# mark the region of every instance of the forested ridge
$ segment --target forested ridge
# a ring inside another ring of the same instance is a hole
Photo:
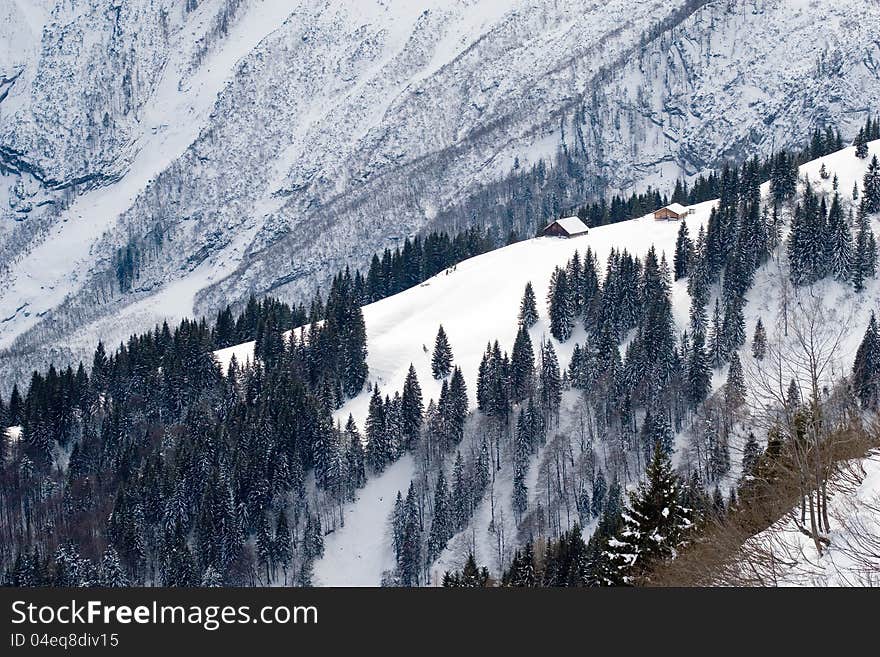
[[[428,584],[428,568],[471,517],[500,470],[510,467],[514,474],[513,506],[524,547],[500,581],[514,583],[536,568],[535,554],[555,555],[556,565],[539,564],[543,584],[624,584],[637,577],[634,562],[668,559],[705,512],[730,506],[715,485],[731,468],[727,436],[743,403],[742,369],[736,351],[747,342],[742,307],[756,271],[782,243],[783,206],[792,210],[791,232],[785,243],[795,286],[834,276],[859,290],[876,272],[876,243],[866,216],[880,208],[880,168],[873,162],[861,188],[849,196],[854,218],[842,211],[841,190],[828,203],[808,187],[797,193],[797,157],[781,153],[762,163],[757,158],[678,188],[672,197],[689,202],[719,197],[705,231],[689,236],[684,223],[672,263],[652,250],[643,259],[615,250],[602,272],[589,249],[556,268],[546,303],[553,338],[566,343],[578,322],[588,334],[568,365],[560,364],[551,339],[534,346],[527,332],[540,311],[531,285],[523,291],[517,339],[509,356],[497,341],[489,342],[477,378],[477,413],[468,408],[466,383],[441,325],[433,351],[433,374],[444,383],[438,399],[425,401],[413,369],[400,393],[383,397],[374,386],[366,425],[333,423],[333,411],[363,390],[368,380],[366,334],[361,305],[403,290],[463,259],[497,247],[496,237],[475,227],[452,238],[442,232],[406,241],[400,249],[376,255],[367,274],[344,272],[335,276],[326,297],[294,306],[273,299],[251,300],[238,315],[226,307],[213,322],[186,320],[173,330],[166,325],[133,337],[111,354],[99,343],[90,366],[35,373],[24,395],[15,387],[9,400],[0,402],[0,426],[21,426],[21,435],[0,450],[1,563],[8,585],[197,585],[308,584],[326,532],[343,521],[342,508],[368,479],[409,450],[417,457],[423,475],[399,496],[391,522],[397,567],[386,575],[385,584]],[[531,505],[525,477],[537,450],[557,440],[561,394],[569,388],[581,391],[591,419],[590,436],[601,436],[610,455],[600,461],[582,437],[576,491],[560,483],[544,504]],[[875,325],[869,328],[855,368],[856,397],[863,406],[876,405],[880,353]],[[699,426],[699,465],[681,482],[668,462],[674,435]],[[670,281],[687,277],[691,301],[689,328],[679,335],[671,316]],[[249,340],[256,340],[253,364],[232,363],[223,373],[211,352]],[[663,524],[664,548],[648,554],[642,538],[651,522]],[[597,204],[579,211],[593,226],[612,219]],[[711,395],[711,372],[729,364],[726,386]],[[833,131],[815,134],[819,150],[832,151],[840,138]],[[490,581],[477,572],[450,573],[446,583]],[[664,199],[634,196],[619,216]],[[623,489],[647,470],[647,480],[629,501]],[[598,529],[585,546],[577,529],[598,519]],[[771,197],[762,202],[759,186],[769,179]],[[756,329],[751,348],[760,351],[763,338]],[[862,134],[873,135],[880,123],[869,121]],[[528,536],[546,538],[540,549]],[[710,309],[711,289],[721,292]]]

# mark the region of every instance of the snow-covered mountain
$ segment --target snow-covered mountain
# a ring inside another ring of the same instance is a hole
[[[517,157],[522,165],[550,155],[563,145],[588,154],[583,178],[610,190],[671,183],[677,175],[699,172],[719,160],[801,143],[814,124],[835,123],[849,137],[880,90],[880,45],[875,34],[880,8],[870,1],[757,0],[743,3],[652,0],[644,3],[549,0],[370,1],[152,0],[11,1],[0,10],[0,346],[15,348],[0,357],[2,371],[19,375],[33,365],[79,357],[100,337],[112,342],[159,319],[208,312],[257,291],[289,296],[311,289],[344,264],[362,265],[374,250],[433,223],[439,211],[465,202],[470,194],[509,171]],[[115,269],[120,248],[138,252],[139,278],[121,290]]]
[[[652,214],[637,219],[591,229],[587,235],[571,239],[544,237],[523,241],[465,261],[418,286],[365,307],[370,385],[376,384],[384,396],[401,390],[410,364],[414,365],[426,399],[439,397],[441,382],[432,378],[431,355],[434,338],[441,322],[452,345],[455,364],[462,368],[472,407],[476,405],[476,378],[487,343],[497,340],[509,352],[516,336],[519,305],[526,282],[532,282],[538,300],[540,319],[529,331],[533,345],[552,339],[561,367],[568,367],[575,344],[584,343],[586,333],[579,325],[570,339],[563,343],[551,338],[545,300],[553,269],[589,247],[596,256],[601,272],[612,248],[643,257],[651,247],[671,260],[680,223],[654,220]],[[317,584],[375,586],[395,563],[387,523],[398,491],[405,491],[418,472],[414,459],[407,455],[369,482],[345,513],[345,525],[325,537],[325,557],[314,566]],[[770,341],[793,342],[796,336],[785,334],[781,312],[783,295],[791,295],[790,306],[812,298],[822,298],[828,324],[848,327],[824,374],[826,385],[848,375],[871,312],[876,311],[880,292],[880,280],[872,279],[861,294],[854,293],[851,286],[828,279],[799,292],[788,284],[789,273],[782,247],[757,272],[745,306],[746,333],[751,337],[759,317],[768,328]],[[459,568],[470,549],[497,574],[505,564],[498,561],[498,536],[507,535],[506,559],[516,546],[517,527],[511,507],[512,475],[509,467],[498,473],[493,494],[485,497],[467,529],[457,535],[433,568],[436,580],[446,568]],[[800,177],[810,180],[815,190],[831,195],[834,175],[841,190],[849,190],[862,179],[869,161],[857,159],[851,147],[800,166]],[[671,294],[673,315],[679,332],[687,329],[690,303],[686,279],[673,282]],[[580,392],[573,390],[565,393],[563,417],[558,434],[578,434]],[[350,413],[361,428],[366,420],[370,396],[369,389],[348,402],[335,415],[343,424]],[[224,370],[234,355],[239,364],[252,360],[254,344],[249,342],[215,352]],[[692,213],[684,219],[693,237],[707,222],[715,200],[692,206]],[[528,487],[536,503],[540,503],[539,465],[549,447],[542,448],[533,459]],[[763,376],[746,345],[740,353],[748,378]],[[678,460],[687,458],[683,435],[678,437]],[[713,381],[716,388],[724,383],[727,371],[717,370]],[[880,155],[880,140],[870,143],[870,153]],[[740,472],[738,459],[729,476],[735,482]],[[733,445],[731,451],[740,455],[742,445]],[[819,175],[824,165],[828,178]]]

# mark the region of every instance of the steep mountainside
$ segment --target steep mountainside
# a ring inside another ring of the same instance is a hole
[[[633,11],[631,2],[385,2],[217,0],[35,3],[14,0],[1,17],[0,77],[0,348],[14,348],[0,357],[0,371],[19,374],[50,358],[63,361],[89,350],[98,335],[112,342],[154,320],[205,312],[263,290],[287,296],[311,289],[346,262],[359,266],[374,250],[433,223],[447,208],[467,207],[469,195],[512,169],[554,154],[561,145],[580,154],[584,169],[575,174],[585,190],[627,189],[648,184],[670,186],[677,175],[697,173],[720,160],[800,143],[809,127],[837,123],[848,138],[880,90],[880,45],[870,28],[880,20],[877,3],[852,0],[832,4],[797,0],[759,0],[748,3],[651,1]],[[127,263],[136,275],[120,275]]]
[[[363,308],[368,340],[370,385],[377,385],[384,396],[402,390],[410,363],[414,365],[426,399],[438,400],[442,384],[431,375],[431,353],[438,326],[442,324],[449,337],[455,364],[463,369],[472,408],[476,405],[477,374],[487,343],[499,340],[502,349],[510,351],[516,335],[519,304],[526,282],[533,283],[541,319],[528,331],[535,346],[552,339],[561,367],[568,368],[574,347],[589,340],[582,325],[577,326],[571,338],[562,343],[551,337],[546,300],[554,267],[563,265],[577,250],[582,257],[589,247],[596,256],[601,273],[612,249],[624,249],[643,258],[651,247],[671,261],[680,223],[655,220],[649,216],[593,229],[585,236],[569,239],[542,237],[521,242],[462,262],[416,287]],[[847,376],[869,317],[880,294],[880,281],[872,279],[861,294],[854,293],[850,285],[827,279],[812,287],[792,291],[784,245],[758,270],[745,307],[746,334],[751,338],[759,317],[768,328],[768,340],[789,346],[795,343],[794,331],[786,332],[782,311],[784,295],[791,295],[791,307],[814,298],[823,298],[827,325],[848,327],[827,367],[823,385]],[[369,480],[356,502],[346,508],[344,525],[327,536],[325,557],[314,567],[317,584],[377,586],[383,573],[395,565],[387,523],[398,491],[405,493],[410,482],[424,475],[412,455],[407,454],[383,473]],[[517,523],[511,507],[512,471],[508,466],[496,473],[491,492],[484,497],[467,527],[453,538],[432,571],[435,585],[446,568],[460,568],[470,550],[496,574],[505,566],[517,546]],[[832,176],[837,175],[840,190],[849,190],[863,176],[869,160],[857,160],[851,147],[803,165],[799,173],[824,194],[832,194]],[[584,414],[580,391],[570,390],[563,397],[564,412],[556,433],[570,442],[583,433]],[[685,279],[671,284],[672,312],[678,332],[688,330],[690,299]],[[555,448],[551,440],[531,459],[528,483],[532,505],[541,506],[543,493],[539,481],[541,465]],[[366,424],[371,391],[366,390],[336,411],[336,419],[344,424],[350,412],[360,428]],[[748,344],[740,350],[749,389],[758,390],[757,380],[769,376],[751,355]],[[239,364],[253,360],[253,342],[221,350],[215,354],[225,370],[234,355]],[[692,236],[705,226],[716,200],[695,205],[685,221]],[[492,429],[488,425],[474,424],[460,449],[466,453]],[[727,481],[733,483],[739,478],[742,444],[729,446],[736,457]],[[684,463],[689,457],[685,435],[677,436],[677,460]],[[714,388],[724,385],[726,370],[715,370]],[[870,153],[880,155],[880,141],[870,143]],[[820,177],[822,166],[830,178]],[[717,285],[712,296],[721,296]]]

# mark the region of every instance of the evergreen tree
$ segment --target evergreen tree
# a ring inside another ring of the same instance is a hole
[[[594,335],[598,330],[598,318],[601,302],[601,286],[599,281],[597,260],[594,252],[588,246],[584,259],[580,281],[575,283],[575,294],[578,299],[577,305],[584,322],[585,328],[590,335]]]
[[[285,582],[287,577],[287,571],[290,565],[293,555],[293,547],[291,534],[285,512],[280,511],[276,525],[275,534],[272,545],[273,551],[273,558],[276,564],[281,567],[285,575]]]
[[[375,385],[369,405],[366,423],[366,437],[367,441],[366,454],[367,461],[375,472],[382,472],[390,460],[391,448],[388,442],[387,422],[385,405],[377,386]]]
[[[859,208],[854,253],[852,265],[852,279],[855,291],[860,292],[864,290],[864,281],[875,274],[877,254],[875,240],[871,227],[866,204],[863,198]]]
[[[759,361],[763,360],[766,354],[767,343],[766,342],[766,333],[761,318],[758,318],[753,336],[752,345],[752,354],[755,359]]]
[[[440,554],[453,534],[449,495],[444,474],[441,467],[435,488],[433,515],[431,525],[428,542],[428,559],[433,560]]]
[[[688,230],[686,222],[682,221],[678,233],[675,248],[673,264],[674,264],[674,281],[688,276],[689,272],[691,257],[693,250],[693,245],[688,234]]]
[[[690,315],[691,335],[701,334],[705,338],[706,334],[707,320],[705,307],[708,302],[709,292],[709,285],[706,255],[706,241],[704,229],[701,225],[691,259],[688,278],[688,292],[691,298]]]
[[[865,211],[870,214],[880,212],[880,161],[879,163],[876,153],[872,158],[863,179],[862,198],[862,202],[865,206]]]
[[[540,381],[540,387],[541,405],[544,417],[548,420],[558,415],[562,394],[562,384],[557,356],[551,342],[547,340],[541,346]]]
[[[786,400],[786,405],[791,409],[797,409],[801,403],[801,397],[799,385],[796,380],[792,378],[788,387],[785,398]]]
[[[530,540],[524,547],[522,552],[516,550],[509,570],[505,574],[503,581],[503,586],[520,587],[533,587],[537,585],[534,550],[533,544]]]
[[[745,401],[745,392],[746,392],[744,375],[741,363],[738,354],[734,352],[730,357],[730,362],[727,381],[725,388],[725,400],[731,409],[739,408]]]
[[[411,483],[403,505],[403,517],[401,521],[402,533],[400,548],[397,558],[400,581],[403,586],[418,586],[420,582],[422,551],[422,535],[418,505],[414,484]]]
[[[334,487],[334,462],[337,457],[337,446],[336,435],[330,414],[325,414],[319,421],[315,433],[315,438],[312,450],[316,484],[322,490],[331,491]]]
[[[265,514],[261,514],[259,522],[256,540],[257,554],[259,562],[265,569],[266,577],[265,581],[267,585],[270,581],[270,569],[273,564],[272,555],[273,557],[273,549],[271,536],[268,523]]]
[[[435,341],[435,345],[432,357],[432,372],[435,379],[444,379],[451,371],[453,357],[451,347],[442,325],[440,325]]]
[[[561,342],[565,342],[570,337],[574,327],[575,313],[573,306],[573,291],[570,287],[570,283],[565,269],[557,267],[552,276],[548,298],[550,329],[552,335]]]
[[[357,301],[351,298],[349,290],[342,302],[343,306],[341,313],[344,318],[341,329],[342,357],[342,387],[344,395],[350,398],[355,396],[361,392],[368,376],[366,336],[366,328],[361,308]]]
[[[669,458],[657,443],[652,459],[647,468],[644,481],[633,495],[624,516],[624,526],[617,539],[609,548],[609,557],[624,583],[631,583],[639,576],[647,573],[652,565],[657,562],[674,558],[678,550],[684,543],[688,532],[692,526],[690,511],[681,505],[681,485],[678,477],[673,470]]]
[[[530,428],[525,410],[521,410],[519,418],[516,439],[516,447],[514,457],[514,475],[512,505],[517,519],[521,519],[528,507],[528,490],[525,481],[527,475],[529,459],[532,449],[532,439],[530,435]]]
[[[464,463],[460,452],[457,452],[453,467],[452,478],[451,515],[454,530],[458,531],[464,528],[470,515],[470,491],[465,476]]]
[[[524,294],[520,305],[519,318],[520,323],[527,329],[532,327],[539,319],[537,308],[535,294],[531,282],[527,282],[525,288]]]
[[[520,325],[514,344],[511,359],[511,395],[513,401],[520,402],[530,396],[534,388],[535,366],[534,353],[530,337],[524,326]]]
[[[868,155],[868,143],[869,139],[865,136],[864,130],[860,129],[854,141],[855,151],[856,157],[860,159],[866,159]]]
[[[753,433],[750,431],[743,449],[742,466],[742,472],[744,478],[753,476],[757,468],[761,454],[761,449]]]
[[[364,486],[366,482],[366,475],[365,468],[366,458],[360,433],[355,423],[353,416],[350,413],[345,428],[345,433],[348,439],[348,448],[346,452],[346,469],[348,477],[349,500],[354,500],[354,491]]]
[[[853,373],[852,377],[854,390],[863,407],[868,408],[876,408],[880,399],[880,338],[874,313],[872,312],[869,323],[862,341],[857,351],[853,367]]]
[[[713,367],[719,367],[725,362],[727,354],[726,349],[726,341],[724,335],[719,301],[716,299],[709,336],[708,353],[708,357],[710,362]]]
[[[421,388],[413,365],[411,362],[404,384],[401,402],[402,429],[407,448],[411,447],[419,435],[423,420],[424,408]]]
[[[444,574],[443,583],[443,587],[483,588],[489,585],[489,573],[486,567],[479,568],[476,563],[473,553],[470,553],[464,567],[461,572],[452,572],[448,571]]]
[[[593,517],[598,518],[603,510],[607,489],[607,485],[603,470],[599,468],[593,481],[593,485],[591,505],[591,510]]]
[[[223,580],[221,575],[213,565],[209,565],[205,570],[202,576],[201,583],[201,587],[206,588],[218,588],[223,586]]]
[[[711,387],[711,369],[704,348],[702,335],[697,334],[693,341],[687,363],[687,394],[691,405],[695,407],[704,401],[708,395]]]
[[[725,306],[724,320],[722,324],[723,342],[723,352],[726,356],[733,353],[738,348],[745,343],[746,334],[745,329],[745,322],[743,314],[743,302],[740,297],[730,300]]]
[[[100,575],[98,584],[103,587],[128,587],[130,583],[118,554],[112,547],[108,547],[103,554],[100,565]]]
[[[464,434],[464,427],[469,411],[469,405],[466,384],[460,367],[456,367],[453,371],[448,390],[448,398],[446,403],[441,403],[441,411],[446,417],[451,439],[456,443],[460,442]]]
[[[852,273],[853,248],[852,237],[849,226],[843,214],[838,193],[835,192],[828,215],[828,228],[829,238],[828,247],[829,273],[835,276],[840,281],[846,282],[850,280]]]
[[[396,391],[393,398],[386,396],[385,401],[386,416],[385,421],[385,428],[387,452],[387,462],[392,462],[398,458],[403,452],[405,445],[405,441],[403,433],[402,399],[399,392]]]

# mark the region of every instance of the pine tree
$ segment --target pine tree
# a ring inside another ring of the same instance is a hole
[[[688,276],[693,249],[693,245],[688,234],[688,230],[686,222],[682,221],[678,233],[675,248],[673,264],[674,264],[674,281]]]
[[[528,490],[525,481],[527,475],[529,459],[532,449],[532,439],[526,411],[522,410],[520,414],[517,428],[516,445],[514,460],[514,476],[512,500],[513,509],[517,519],[521,519],[528,507]]]
[[[520,402],[530,396],[534,388],[535,360],[531,340],[523,325],[520,325],[513,347],[511,361],[511,395],[513,401]]]
[[[223,586],[223,580],[221,575],[213,565],[208,565],[208,566],[203,573],[200,586],[204,588],[218,588]]]
[[[857,351],[853,367],[853,388],[863,407],[870,408],[876,408],[880,399],[880,338],[874,313],[872,312],[864,337]]]
[[[268,523],[265,514],[261,514],[259,522],[256,540],[257,554],[259,563],[264,566],[266,575],[266,585],[270,580],[270,569],[273,563],[272,559],[273,547]]]
[[[790,409],[797,409],[801,403],[801,397],[799,385],[796,380],[792,377],[785,396],[786,406]]]
[[[746,392],[744,375],[741,363],[738,354],[735,352],[730,355],[730,362],[727,381],[725,388],[725,400],[731,409],[739,408],[745,401],[745,392]]]
[[[400,393],[396,391],[393,398],[386,396],[385,400],[386,418],[385,432],[386,436],[387,458],[389,463],[397,459],[403,452],[405,445],[405,440],[403,434],[402,399]]]
[[[751,477],[755,474],[761,454],[760,447],[753,433],[750,431],[743,449],[742,466],[743,478]]]
[[[428,542],[428,559],[433,560],[442,552],[453,533],[449,495],[444,474],[441,467],[435,489],[433,514]]]
[[[607,492],[607,485],[603,470],[599,468],[593,481],[592,497],[591,504],[591,510],[593,517],[597,518],[602,513]]]
[[[863,198],[859,209],[853,261],[851,269],[853,285],[856,292],[862,292],[864,288],[864,282],[875,274],[877,255],[875,240],[865,202]]]
[[[407,448],[411,447],[419,435],[423,420],[424,408],[421,388],[413,365],[411,362],[404,384],[401,403],[402,429]]]
[[[348,448],[346,452],[346,462],[347,480],[349,492],[349,499],[353,501],[354,497],[354,492],[365,485],[366,481],[366,475],[365,468],[366,458],[360,433],[355,423],[353,416],[350,413],[345,428],[345,433],[348,439]]]
[[[709,336],[708,353],[708,357],[710,362],[713,367],[719,367],[725,362],[727,354],[726,349],[726,341],[724,335],[719,301],[716,299]]]
[[[860,129],[854,141],[855,151],[856,157],[860,159],[866,159],[868,155],[868,143],[869,139],[865,136],[864,129]]]
[[[766,354],[767,343],[766,342],[766,333],[761,318],[758,318],[753,336],[752,345],[752,354],[755,359],[759,361],[763,360]]]
[[[537,580],[535,568],[535,562],[534,549],[532,541],[528,541],[524,547],[522,552],[516,550],[509,570],[503,580],[503,585],[514,587],[533,587],[537,585]]]
[[[473,553],[470,553],[464,567],[461,572],[451,572],[447,571],[444,575],[443,582],[443,587],[482,588],[488,586],[489,582],[489,573],[486,567],[479,568],[476,563]]]
[[[548,420],[558,414],[562,393],[562,384],[557,356],[551,342],[547,340],[541,346],[540,381],[540,390],[542,410],[545,418]]]
[[[681,486],[679,478],[673,470],[669,458],[657,443],[652,460],[646,471],[645,480],[634,493],[624,515],[624,527],[609,548],[609,558],[625,583],[631,583],[638,577],[647,573],[652,565],[657,562],[674,558],[678,550],[684,543],[688,532],[692,526],[690,511],[681,505]]]
[[[451,513],[451,518],[453,529],[457,531],[461,530],[466,524],[470,514],[470,492],[466,481],[464,469],[464,463],[460,452],[457,452],[453,467],[452,478]]]
[[[879,163],[876,153],[872,158],[863,179],[862,196],[862,201],[865,206],[865,211],[870,214],[880,212],[880,161]]]
[[[590,335],[594,335],[598,329],[598,316],[601,300],[601,286],[599,281],[597,260],[594,252],[588,247],[584,259],[581,280],[575,284],[575,293],[579,300],[578,304],[585,328]]]
[[[273,557],[275,563],[281,567],[285,575],[285,583],[287,576],[287,572],[293,556],[293,550],[292,539],[285,512],[282,510],[279,514],[276,525],[275,534],[272,545]]]
[[[574,327],[575,314],[572,302],[573,296],[566,271],[557,267],[552,276],[548,298],[550,329],[552,336],[561,342],[565,342],[571,335]]]
[[[435,345],[432,357],[432,372],[435,379],[443,379],[450,373],[452,365],[453,356],[451,348],[443,326],[440,325],[435,341]]]
[[[688,358],[687,365],[688,401],[695,407],[705,400],[709,393],[711,386],[711,369],[704,348],[702,335],[697,334],[694,338]]]
[[[847,221],[844,217],[838,193],[835,192],[828,216],[828,226],[829,240],[828,245],[829,273],[835,276],[840,281],[845,282],[850,280],[852,273],[853,248],[852,237]]]
[[[878,253],[876,240],[873,231],[869,231],[867,241],[868,242],[867,247],[866,270],[867,276],[872,278],[876,276],[877,270]]]
[[[332,421],[332,417],[326,413],[318,422],[315,432],[315,440],[313,446],[313,458],[316,484],[321,490],[331,491],[336,483],[333,479],[333,463],[337,456],[337,449],[336,434]]]
[[[520,305],[519,318],[520,323],[527,329],[532,327],[539,319],[537,308],[535,294],[531,282],[527,282],[525,288],[524,294]]]
[[[460,367],[456,367],[453,371],[448,390],[448,399],[446,404],[441,404],[441,410],[446,416],[450,437],[456,444],[461,441],[464,434],[464,427],[469,411],[469,404],[466,384]]]
[[[732,353],[745,343],[746,336],[745,327],[745,322],[743,314],[743,302],[739,297],[731,300],[725,305],[724,319],[722,324],[723,342],[723,352],[725,356]]]
[[[121,562],[117,552],[113,547],[108,547],[103,554],[100,565],[100,570],[99,585],[103,587],[128,587],[130,584],[129,579]]]
[[[387,425],[385,405],[377,386],[374,386],[373,394],[370,401],[366,423],[366,437],[367,441],[366,454],[366,459],[375,472],[382,472],[390,459],[390,446],[387,439]]]
[[[399,577],[403,586],[418,586],[420,582],[422,551],[422,535],[419,517],[418,503],[416,498],[415,485],[411,483],[403,505],[402,534],[400,550],[397,556]]]
[[[700,243],[703,242],[702,226],[700,234],[692,263],[690,274],[688,278],[688,291],[691,298],[689,317],[692,336],[701,335],[705,341],[708,320],[705,312],[709,294],[708,285],[708,275],[705,264],[705,260],[701,253]]]

